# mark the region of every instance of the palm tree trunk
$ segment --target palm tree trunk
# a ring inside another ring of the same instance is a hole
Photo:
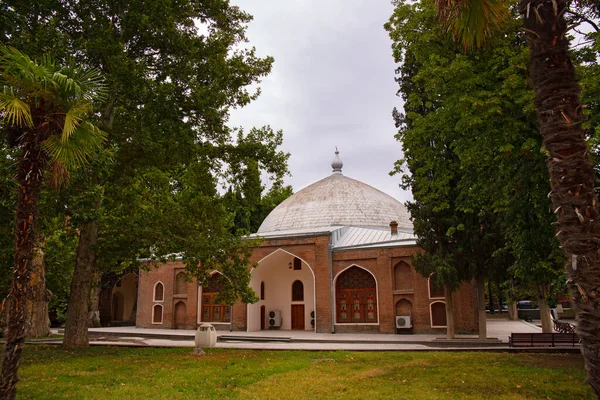
[[[30,271],[35,243],[39,198],[46,158],[39,145],[35,130],[27,128],[21,140],[24,146],[17,172],[17,181],[19,185],[19,190],[16,214],[16,236],[14,266],[9,296],[8,325],[6,331],[6,342],[4,348],[0,386],[0,399],[14,399],[16,395],[16,385],[19,379],[17,375],[20,361],[23,344],[28,326],[27,302],[32,296]]]
[[[600,227],[597,215],[597,205],[594,190],[595,177],[587,151],[586,137],[581,127],[582,120],[579,87],[568,51],[569,42],[565,34],[568,27],[563,15],[571,2],[564,0],[522,0],[519,11],[523,14],[530,48],[530,73],[535,93],[535,102],[544,146],[549,154],[547,163],[552,189],[551,196],[553,209],[557,217],[557,236],[568,257],[566,268],[569,288],[572,294],[577,312],[577,332],[581,340],[581,348],[585,359],[589,382],[597,396],[600,397],[600,318],[600,267],[598,252],[600,241]]]
[[[98,223],[95,221],[90,221],[81,228],[74,272],[72,279],[65,327],[65,331],[63,343],[63,348],[68,349],[78,347],[85,347],[89,346],[88,328],[89,320],[89,305],[91,284],[93,278],[96,260],[96,252],[95,248],[98,238]]]
[[[50,323],[48,311],[49,299],[48,292],[46,288],[45,271],[46,266],[44,257],[43,244],[38,240],[35,248],[31,264],[30,275],[31,279],[30,283],[31,287],[32,295],[28,302],[28,312],[30,316],[30,323],[25,335],[29,338],[38,338],[50,336]]]

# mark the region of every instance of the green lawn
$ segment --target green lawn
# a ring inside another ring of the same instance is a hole
[[[577,354],[537,354],[421,352],[334,352],[262,351],[207,349],[207,356],[191,356],[191,349],[164,349],[97,347],[67,352],[54,347],[29,345],[25,348],[20,373],[22,380],[18,385],[18,399],[51,399],[64,398],[87,399],[195,399],[199,398],[236,399],[450,399],[594,399],[586,383],[582,357]]]

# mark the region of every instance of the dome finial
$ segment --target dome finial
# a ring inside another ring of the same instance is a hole
[[[333,174],[341,174],[342,172],[343,163],[340,158],[339,156],[339,152],[337,146],[335,148],[335,155],[331,165],[333,169]]]

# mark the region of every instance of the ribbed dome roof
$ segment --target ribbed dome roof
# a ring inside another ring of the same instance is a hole
[[[392,220],[397,221],[400,228],[412,228],[409,213],[404,205],[392,197],[362,182],[341,175],[341,165],[337,171],[335,165],[333,174],[299,191],[284,201],[273,210],[263,222],[257,233],[261,233],[336,226],[387,227]]]

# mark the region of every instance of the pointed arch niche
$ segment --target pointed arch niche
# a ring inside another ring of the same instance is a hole
[[[200,300],[199,304],[200,308],[199,319],[199,323],[203,322],[220,323],[231,323],[231,306],[227,304],[217,303],[217,297],[222,289],[222,279],[226,279],[219,272],[215,271],[207,281],[201,286],[199,291],[200,295]]]
[[[412,293],[414,290],[414,279],[412,271],[410,266],[404,261],[401,261],[395,265],[394,270],[394,290],[403,293]]]
[[[292,330],[292,320],[294,320],[296,329],[312,330],[316,329],[311,325],[311,312],[315,311],[315,284],[314,273],[311,267],[307,262],[297,255],[280,248],[269,254],[258,262],[258,267],[251,271],[250,287],[259,295],[260,300],[254,304],[247,304],[247,331],[261,331],[261,321],[263,326],[268,327],[262,320],[261,307],[264,307],[263,315],[268,315],[270,311],[279,311],[281,316],[281,330]],[[304,289],[300,298],[300,288]],[[295,309],[292,316],[292,305]],[[294,296],[294,287],[296,291]]]
[[[336,324],[378,324],[378,308],[377,285],[376,279],[370,271],[356,265],[352,265],[339,273],[335,278],[335,288],[336,314],[335,318]]]

